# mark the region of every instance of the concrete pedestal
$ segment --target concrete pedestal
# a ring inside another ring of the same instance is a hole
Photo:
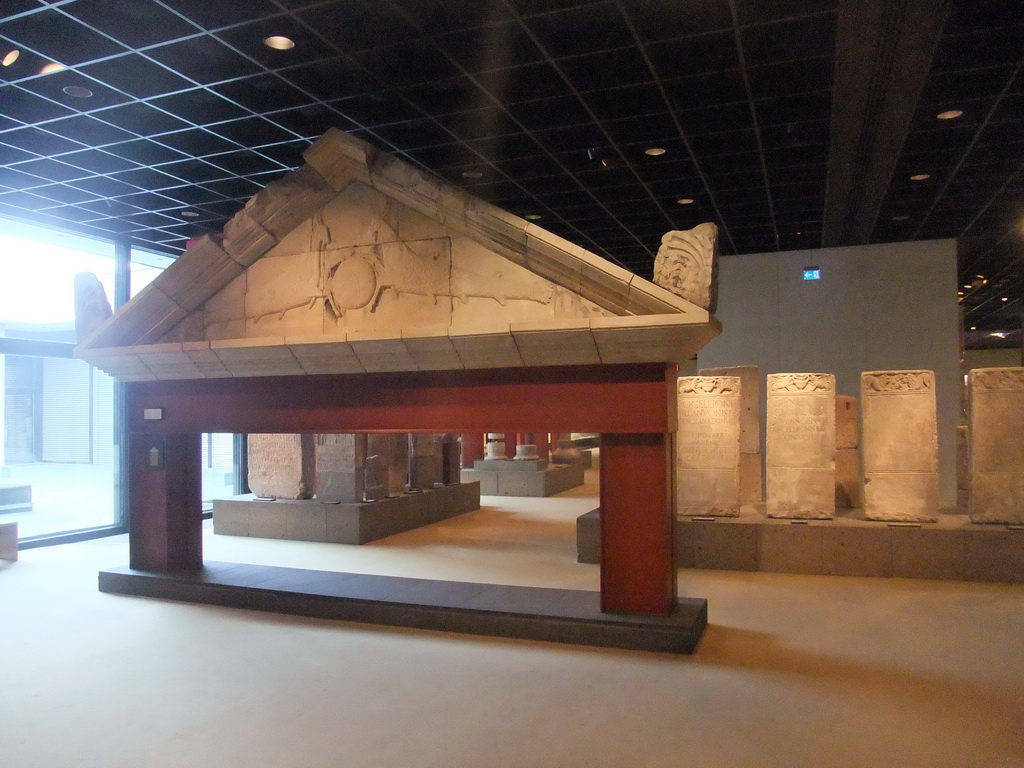
[[[481,495],[502,496],[548,497],[582,485],[584,481],[584,468],[582,464],[548,466],[545,460],[512,460],[498,461],[481,460],[474,463],[474,469],[462,469],[461,474],[462,483],[478,482]]]
[[[472,511],[480,508],[480,488],[478,483],[463,483],[366,503],[324,503],[317,500],[258,500],[251,494],[213,501],[213,521],[215,534],[352,544],[362,544]]]
[[[15,561],[18,559],[18,531],[16,522],[0,522],[0,560]]]
[[[32,511],[32,490],[31,485],[23,484],[0,483],[0,513],[27,511]]]

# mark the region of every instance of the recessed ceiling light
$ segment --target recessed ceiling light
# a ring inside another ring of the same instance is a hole
[[[1007,297],[1002,297],[1001,301],[1002,300],[1004,302],[1008,302],[1009,300],[1009,298]]]
[[[964,296],[964,292],[963,291],[959,291],[958,294],[958,296]]]
[[[893,222],[894,221],[900,221],[900,222],[909,220],[909,216],[907,215],[898,215],[892,217]]]
[[[70,85],[72,86],[67,86],[62,89],[63,92],[68,95],[77,98],[89,98],[93,96],[93,92],[89,89],[82,86]]]
[[[971,325],[970,330],[973,330],[971,331],[977,330],[977,326],[972,326]]]
[[[963,286],[965,289],[969,289],[972,288],[972,285],[970,284],[966,284]]]
[[[462,176],[469,179],[477,179],[483,177],[483,173],[480,171],[471,171],[463,171]]]
[[[676,202],[681,205],[686,205],[693,204],[695,201],[691,198],[679,198]]]
[[[963,115],[963,111],[954,109],[941,112],[936,115],[937,119],[944,120],[948,120],[957,118]]]
[[[52,62],[43,66],[39,73],[40,74],[49,74],[60,71],[66,69],[65,65],[58,63]]]
[[[278,50],[287,50],[295,47],[295,42],[286,36],[270,36],[264,39],[264,44],[269,47]]]
[[[189,218],[194,218],[199,217],[200,214],[195,211],[187,210],[181,212],[181,216]]]
[[[539,214],[527,214],[523,217],[527,220],[529,220],[533,221],[541,219],[543,217]]]
[[[912,180],[917,181],[921,181],[929,179],[932,175],[925,173],[915,174],[909,177]]]
[[[2,61],[2,65],[6,67],[11,65],[20,57],[20,52],[17,48],[7,53],[4,57]]]
[[[657,156],[664,155],[667,150],[663,148],[657,147],[652,147],[644,150],[645,154],[651,156]]]
[[[998,332],[993,332],[989,334],[992,337],[1004,338],[1008,335],[1006,332],[996,331]]]

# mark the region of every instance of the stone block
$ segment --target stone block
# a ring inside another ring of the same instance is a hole
[[[958,425],[956,429],[956,471],[957,487],[958,491],[967,491],[970,487],[969,444],[969,427],[966,425]]]
[[[17,522],[0,522],[0,560],[13,561],[17,561],[18,557],[18,533]]]
[[[579,516],[576,521],[577,549],[577,562],[582,563],[596,564],[600,562],[600,507]]]
[[[998,529],[986,530],[982,527],[966,531],[964,559],[964,572],[966,580],[975,581],[1005,582],[1024,583],[1024,530],[1007,531]]]
[[[892,577],[928,579],[961,580],[965,578],[965,563],[966,541],[963,531],[947,529],[928,529],[904,527],[890,528],[892,544]]]
[[[738,516],[740,503],[740,405],[741,401],[740,378],[731,376],[698,377],[680,377],[677,382],[677,429],[675,437],[675,457],[676,514],[683,515]]]
[[[859,435],[860,431],[858,401],[855,396],[836,395],[836,446],[837,450],[857,448],[859,444]]]
[[[317,500],[326,503],[333,502],[356,503],[364,501],[367,449],[367,435],[363,433],[349,433],[345,434],[315,434],[315,490]]]
[[[740,378],[740,396],[741,400],[740,425],[740,454],[757,454],[761,452],[760,425],[760,406],[761,378],[758,366],[749,365],[700,369],[699,376],[735,376]]]
[[[969,376],[970,398],[970,488],[969,515],[973,522],[1024,525],[1024,368],[990,368],[972,370]]]
[[[730,523],[724,520],[716,522],[692,521],[690,530],[693,541],[693,567],[704,569],[717,569],[747,571],[758,571],[758,554],[759,544],[757,527]]]
[[[823,551],[826,526],[816,524],[797,524],[779,521],[751,527],[758,531],[760,540],[758,570],[769,572],[818,574],[823,572]]]
[[[881,526],[847,527],[832,526],[824,529],[822,556],[823,572],[828,575],[871,576],[891,576],[893,559],[892,533],[889,528]]]
[[[126,304],[117,310],[117,321],[105,323],[89,336],[85,343],[92,349],[112,347],[126,347],[157,342],[175,326],[185,318],[188,313],[155,285],[149,284]]]
[[[460,473],[460,479],[463,484],[470,483],[474,483],[479,487],[481,495],[494,496],[498,495],[497,472],[493,471],[463,468]]]
[[[277,244],[277,238],[263,227],[260,223],[251,217],[247,211],[244,209],[239,211],[224,225],[223,249],[239,264],[243,267],[249,267],[259,259]]]
[[[861,376],[861,406],[863,410],[862,453],[864,480],[864,508],[866,517],[871,520],[928,522],[938,519],[938,456],[934,373],[929,370],[864,372]]]
[[[244,210],[278,240],[282,239],[298,225],[312,216],[336,194],[336,190],[311,166],[305,165],[267,185],[247,202]]]
[[[759,503],[764,501],[763,455],[759,453],[744,453],[740,452],[739,477],[740,486],[739,491],[741,503]]]
[[[157,276],[152,284],[168,296],[186,312],[190,312],[201,306],[205,301],[243,272],[243,267],[228,254],[221,245],[205,234],[199,241],[189,248],[171,265]]]
[[[305,161],[314,169],[336,190],[343,190],[354,178],[366,184],[370,182],[370,169],[378,154],[378,150],[370,144],[333,127],[315,141],[303,154]]]
[[[769,517],[824,519],[833,517],[835,508],[835,379],[832,374],[798,373],[794,374],[772,374],[767,377],[766,471],[767,513]]]
[[[257,497],[284,499],[306,499],[312,496],[315,485],[314,436],[307,434],[254,434],[248,435],[248,485]]]
[[[860,453],[858,448],[837,448],[835,466],[835,481],[836,507],[844,509],[861,508],[863,503],[861,490]]]
[[[408,435],[404,433],[374,433],[367,436],[367,453],[381,456],[387,472],[386,492],[388,496],[397,496],[403,493],[409,481],[408,475],[409,453]]]

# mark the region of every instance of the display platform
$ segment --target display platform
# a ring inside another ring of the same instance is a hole
[[[25,484],[0,483],[0,514],[12,512],[32,511],[32,490],[31,485]]]
[[[860,510],[841,511],[833,520],[794,521],[768,518],[756,508],[764,505],[746,505],[744,514],[734,518],[679,518],[675,524],[675,550],[677,567],[809,574],[890,577],[970,581],[1024,583],[1024,528],[973,524],[962,514],[940,514],[937,523],[889,523],[863,520]],[[598,563],[600,555],[600,510],[593,510],[577,518],[577,549],[579,562]]]
[[[350,544],[362,544],[443,520],[480,508],[480,485],[474,482],[466,482],[364,503],[325,503],[317,500],[257,499],[252,493],[213,501],[213,522],[215,534]]]
[[[199,572],[159,573],[120,568],[99,572],[99,588],[102,592],[167,599],[371,624],[624,649],[688,654],[694,651],[707,624],[707,600],[695,598],[678,598],[675,611],[669,616],[601,614],[599,592],[446,581],[297,569],[210,561]]]
[[[548,497],[582,485],[584,481],[584,466],[580,464],[549,465],[541,470],[533,466],[534,462],[510,460],[479,460],[474,463],[474,468],[461,470],[461,482],[479,482],[481,494],[493,496]]]

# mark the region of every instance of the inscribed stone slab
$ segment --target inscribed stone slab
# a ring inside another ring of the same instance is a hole
[[[761,453],[760,428],[760,403],[761,379],[758,366],[749,365],[700,369],[699,376],[735,376],[740,378],[741,399],[740,432],[740,452],[747,454]]]
[[[972,370],[969,377],[971,414],[970,449],[971,488],[969,514],[972,522],[1024,525],[1024,368],[990,368]]]
[[[358,503],[364,501],[364,495],[367,448],[367,434],[349,434],[319,434],[315,436],[316,498],[324,502]]]
[[[865,516],[871,520],[930,522],[937,520],[938,502],[938,455],[934,372],[922,370],[864,372],[861,376],[861,403],[863,410],[862,454],[863,458]]]
[[[739,468],[741,380],[736,376],[679,377],[677,384],[678,428],[676,434],[676,513],[682,515],[739,516],[740,486]]]
[[[387,468],[387,495],[391,497],[398,496],[403,493],[408,482],[408,435],[404,433],[376,433],[368,435],[368,454],[381,456],[383,462]]]
[[[833,374],[811,373],[787,373],[767,376],[767,408],[766,453],[767,513],[769,517],[827,519],[833,517],[835,508],[835,378]]]
[[[248,451],[248,483],[251,490],[257,497],[267,498],[296,499],[310,498],[313,494],[315,476],[314,463],[314,435],[304,434],[250,434],[247,439]]]

